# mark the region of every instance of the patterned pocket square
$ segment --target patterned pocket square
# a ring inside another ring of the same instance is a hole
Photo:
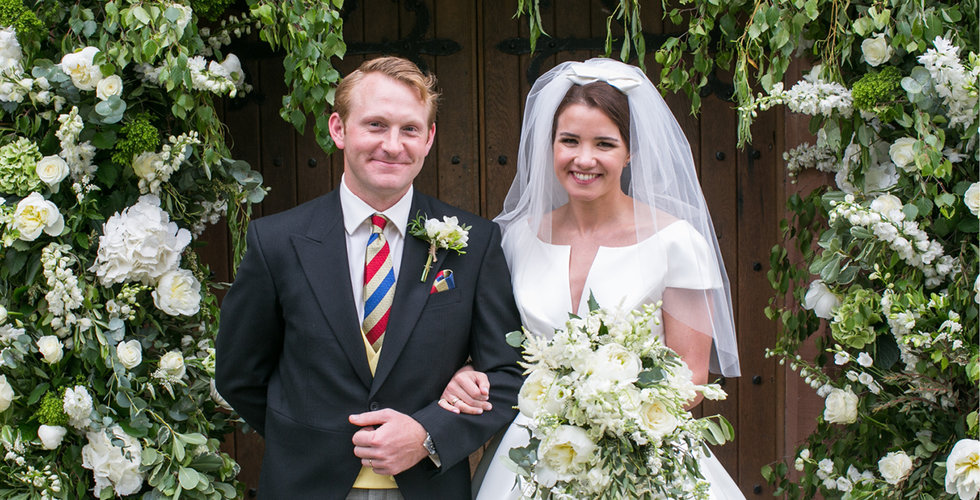
[[[455,285],[453,275],[453,271],[450,269],[443,269],[435,277],[432,288],[430,290],[430,294],[433,294],[454,289]]]

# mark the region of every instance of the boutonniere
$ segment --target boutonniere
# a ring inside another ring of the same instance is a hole
[[[438,260],[436,254],[438,249],[454,250],[459,254],[464,254],[463,248],[467,247],[469,226],[459,224],[456,217],[444,216],[441,221],[434,218],[425,218],[421,213],[409,224],[409,234],[429,243],[428,257],[423,269],[421,282],[425,282],[432,263]]]

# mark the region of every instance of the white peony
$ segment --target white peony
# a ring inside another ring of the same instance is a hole
[[[974,182],[970,186],[964,193],[964,202],[971,212],[975,215],[980,215],[980,183]]]
[[[182,379],[186,372],[185,364],[181,352],[177,351],[170,351],[163,355],[160,360],[158,369],[153,375],[159,378],[174,381]]]
[[[69,54],[64,55],[59,65],[63,72],[70,76],[75,87],[81,90],[95,90],[97,85],[103,78],[99,66],[94,64],[94,56],[99,52],[99,48],[89,46]]]
[[[12,386],[8,382],[5,375],[0,375],[0,412],[7,410],[10,406],[15,395]]]
[[[889,148],[889,155],[893,163],[898,167],[908,172],[912,172],[915,168],[915,161],[914,146],[916,139],[909,137],[903,137],[896,140]]]
[[[897,484],[905,479],[908,475],[912,468],[912,461],[908,455],[902,451],[897,452],[889,452],[884,457],[879,460],[878,465],[879,471],[886,482],[893,485]]]
[[[69,417],[69,422],[74,428],[79,429],[86,427],[90,421],[90,417],[93,407],[92,399],[87,390],[83,386],[77,385],[73,388],[66,388],[63,400],[63,408],[65,412]]]
[[[51,335],[43,336],[36,341],[37,346],[40,353],[43,357],[45,362],[52,364],[56,363],[62,359],[64,346],[57,336]]]
[[[132,369],[139,365],[142,361],[141,343],[136,339],[119,343],[116,347],[116,351],[117,357],[122,365],[128,369]]]
[[[61,426],[40,425],[37,433],[44,449],[49,450],[54,450],[60,445],[67,431],[67,429]]]
[[[848,388],[843,390],[835,388],[830,391],[825,401],[825,409],[823,415],[826,421],[830,423],[845,424],[849,424],[857,421],[857,406],[860,399]]]
[[[184,315],[191,316],[199,312],[201,297],[201,285],[190,270],[178,269],[166,273],[161,276],[156,288],[151,294],[155,305],[162,311],[172,316]]]
[[[835,309],[840,305],[840,299],[826,286],[822,280],[816,280],[810,283],[809,289],[804,298],[803,307],[814,312],[819,318],[829,319],[833,318]]]
[[[612,343],[600,346],[586,361],[587,367],[587,372],[596,377],[628,383],[636,381],[642,368],[642,361],[637,354],[628,350],[620,344]]]
[[[16,33],[13,27],[7,27],[0,30],[0,72],[19,65],[22,59],[23,55],[21,47],[16,37]]]
[[[20,231],[20,240],[33,241],[37,239],[42,231],[51,236],[58,236],[64,228],[64,218],[54,203],[45,199],[37,192],[33,192],[19,202],[13,216],[13,226]]]
[[[540,409],[544,403],[549,402],[548,396],[556,382],[556,375],[552,372],[547,370],[539,369],[532,372],[523,383],[518,395],[518,405],[520,412],[532,419]]]
[[[955,444],[946,460],[945,489],[947,493],[958,495],[961,500],[974,500],[980,493],[980,441],[972,439],[962,439]]]
[[[144,284],[151,284],[168,271],[175,269],[179,263],[181,253],[191,240],[190,232],[170,222],[168,213],[160,208],[160,199],[153,195],[145,195],[140,197],[137,203],[114,215],[104,224],[96,260],[91,270],[98,275],[102,284],[106,286],[129,281],[138,281]]]
[[[96,96],[101,100],[105,100],[111,97],[121,95],[123,88],[123,83],[121,77],[117,75],[111,75],[99,81],[96,87]]]
[[[899,176],[893,163],[889,162],[885,162],[879,164],[870,166],[865,170],[864,179],[864,193],[873,193],[886,191],[897,184]]]
[[[142,447],[137,439],[129,435],[118,425],[113,425],[111,428],[87,433],[88,443],[82,449],[82,466],[93,471],[95,482],[93,490],[97,495],[103,488],[111,486],[117,495],[123,496],[133,494],[139,491],[143,482],[143,476],[140,470]]]
[[[50,155],[43,158],[37,163],[36,172],[41,181],[42,181],[50,187],[54,188],[63,180],[68,176],[69,172],[68,164],[59,155]]]
[[[640,412],[640,424],[645,430],[658,439],[661,439],[675,430],[679,422],[675,415],[671,413],[666,405],[660,401],[655,400],[642,406]]]
[[[586,431],[579,427],[568,425],[561,425],[541,441],[538,448],[538,456],[545,466],[556,474],[558,480],[569,480],[585,469],[592,459],[596,448],[595,444],[589,437]]]
[[[878,34],[873,38],[867,38],[862,42],[861,47],[864,60],[870,65],[876,67],[886,62],[890,59],[893,52],[884,34]]]

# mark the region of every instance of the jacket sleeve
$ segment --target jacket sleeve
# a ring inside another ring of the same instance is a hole
[[[491,234],[481,262],[476,286],[470,335],[470,355],[474,368],[487,374],[490,381],[490,399],[493,409],[480,415],[454,414],[439,407],[436,401],[412,415],[431,435],[441,461],[443,471],[464,460],[500,430],[512,422],[516,415],[517,393],[523,381],[522,371],[517,363],[520,357],[519,350],[506,344],[506,333],[520,329],[520,317],[514,300],[509,271],[501,247],[501,238],[498,225],[490,223]]]
[[[216,344],[216,367],[215,382],[218,391],[243,419],[260,434],[264,435],[269,380],[276,369],[282,347],[284,326],[276,286],[263,248],[258,225],[253,222],[247,232],[247,250],[237,272],[236,279],[223,301],[221,310],[219,332]]]

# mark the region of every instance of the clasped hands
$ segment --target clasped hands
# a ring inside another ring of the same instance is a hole
[[[429,455],[423,445],[427,433],[422,425],[410,416],[391,409],[385,409],[348,416],[350,423],[362,427],[353,435],[354,453],[360,459],[363,466],[372,468],[375,473],[382,475],[396,475],[410,468]]]

